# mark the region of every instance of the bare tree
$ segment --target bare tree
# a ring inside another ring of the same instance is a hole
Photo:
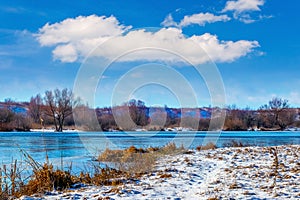
[[[287,126],[291,125],[295,120],[296,114],[295,110],[290,108],[288,102],[288,100],[276,97],[269,101],[268,104],[262,106],[259,110],[259,111],[261,115],[265,121],[265,124],[267,124],[271,127],[275,126],[279,126],[280,130],[284,130]]]
[[[42,118],[41,113],[42,115],[42,110],[43,100],[40,94],[36,95],[35,97],[31,97],[29,104],[29,113],[31,117],[35,123],[41,123],[43,119]]]
[[[140,100],[137,100],[133,99],[128,102],[129,112],[130,110],[130,115],[132,119],[135,123],[136,125],[140,126],[144,126],[148,124],[147,109],[144,102]]]
[[[245,109],[240,109],[238,108],[234,105],[227,107],[226,112],[225,129],[227,130],[238,131],[252,129],[257,126],[257,120],[255,114],[255,112],[246,107]]]
[[[44,99],[47,107],[44,113],[52,118],[57,132],[62,132],[65,119],[70,115],[72,114],[72,108],[76,103],[76,102],[73,97],[72,91],[67,89],[59,90],[60,89],[56,89],[53,91],[47,91],[46,90]]]

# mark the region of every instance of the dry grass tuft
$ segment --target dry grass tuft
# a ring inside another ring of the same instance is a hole
[[[152,170],[155,163],[158,158],[162,156],[167,155],[183,152],[184,148],[183,147],[177,148],[175,143],[170,143],[160,148],[151,147],[146,149],[138,148],[132,146],[124,150],[112,150],[107,148],[104,152],[99,155],[98,161],[107,163],[107,164],[129,176],[146,173]]]
[[[18,167],[17,169],[18,164],[16,159],[10,166],[4,165],[3,165],[2,169],[0,166],[0,199],[9,199],[9,197],[14,197],[19,195],[19,191],[20,189],[24,184],[24,183],[21,178],[21,173],[19,169]]]
[[[170,174],[161,174],[159,178],[171,178],[173,176]]]
[[[229,188],[230,189],[238,189],[242,188],[239,184],[235,183],[234,183],[230,185]]]
[[[219,200],[219,198],[215,197],[211,197],[206,200]]]
[[[31,195],[37,193],[41,193],[45,191],[59,190],[60,191],[71,187],[75,182],[76,178],[74,177],[68,172],[60,170],[54,170],[52,165],[50,164],[45,163],[41,169],[35,170],[34,169],[34,174],[33,176],[25,186],[21,189],[21,193],[27,195]]]
[[[76,178],[72,176],[69,172],[58,170],[54,170],[52,165],[46,163],[42,166],[36,162],[30,162],[30,165],[34,166],[33,174],[30,176],[28,181],[22,180],[21,171],[22,171],[21,166],[17,164],[16,160],[8,169],[5,164],[0,170],[0,183],[2,184],[0,188],[0,199],[10,199],[24,195],[31,195],[37,193],[42,193],[46,191],[59,190],[63,190],[72,186],[75,182]]]
[[[155,163],[155,159],[150,153],[138,150],[134,147],[135,148],[131,147],[130,148],[123,150],[114,150],[106,149],[103,153],[99,155],[98,160],[99,161],[104,162],[113,167],[127,174],[128,175],[136,173],[140,173],[149,171]]]
[[[217,148],[217,147],[214,143],[210,142],[210,143],[205,144],[207,145],[202,146],[198,146],[195,148],[199,151],[204,150],[212,150]]]
[[[124,177],[124,173],[118,170],[106,167],[108,168],[106,168],[101,169],[97,174],[96,172],[92,178],[90,183],[94,185],[107,185],[114,186],[121,185],[123,182]]]

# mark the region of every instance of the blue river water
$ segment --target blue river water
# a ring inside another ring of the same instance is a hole
[[[37,161],[41,163],[45,162],[47,155],[52,163],[58,166],[60,165],[65,167],[71,164],[78,172],[84,163],[94,160],[100,152],[106,148],[117,149],[123,149],[132,145],[145,148],[150,146],[159,147],[166,145],[167,143],[174,142],[178,145],[183,145],[187,148],[195,148],[200,145],[209,141],[216,142],[217,146],[221,147],[229,143],[233,140],[241,142],[244,144],[255,146],[269,146],[289,144],[300,144],[300,132],[247,132],[197,132],[102,132],[87,132],[57,133],[35,132],[0,132],[0,164],[8,164],[15,160],[25,160],[21,151],[26,152],[30,155]]]

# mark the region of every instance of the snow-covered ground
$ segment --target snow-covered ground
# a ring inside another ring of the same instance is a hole
[[[300,199],[300,145],[294,145],[290,146],[266,147],[221,148],[213,150],[193,151],[187,154],[168,156],[158,161],[155,169],[153,172],[143,176],[137,181],[129,181],[123,185],[114,187],[110,186],[98,187],[92,186],[88,186],[77,189],[72,189],[65,193],[55,192],[48,193],[41,197],[22,197],[23,200],[36,199],[174,199],[260,199]],[[277,160],[274,153],[277,149]]]

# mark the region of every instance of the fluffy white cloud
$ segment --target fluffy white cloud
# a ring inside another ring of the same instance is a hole
[[[237,0],[235,1],[227,1],[227,2],[224,9],[223,8],[222,12],[232,11],[233,13],[234,18],[238,20],[247,24],[252,23],[263,18],[259,17],[259,19],[255,19],[252,17],[251,17],[249,13],[255,11],[260,11],[260,6],[263,6],[265,2],[265,0]]]
[[[131,28],[130,26],[126,26],[120,25],[118,20],[113,16],[108,17],[102,16],[91,15],[86,17],[84,16],[79,16],[74,19],[72,18],[65,19],[64,21],[50,25],[48,23],[39,29],[39,34],[37,34],[37,38],[41,45],[46,46],[55,45],[61,43],[77,42],[83,39],[86,40],[90,39],[93,40],[98,38],[100,39],[113,36],[120,35],[126,30]]]
[[[233,11],[239,13],[245,12],[248,11],[260,11],[260,10],[259,6],[263,6],[265,2],[264,0],[239,0],[235,1],[227,1],[225,8],[224,7],[223,12],[229,11]]]
[[[201,26],[203,26],[207,23],[212,23],[221,21],[225,22],[230,20],[230,17],[226,16],[228,15],[223,15],[217,16],[213,14],[209,13],[200,13],[198,14],[194,14],[190,16],[184,16],[184,17],[181,21],[179,25],[180,27],[184,27],[193,24],[197,24]]]
[[[75,62],[77,59],[78,58],[76,49],[75,48],[72,44],[68,44],[64,45],[60,45],[56,47],[53,51],[53,56],[55,60],[61,60],[63,62]]]
[[[208,54],[212,59],[213,61],[220,62],[231,62],[241,57],[246,55],[254,49],[254,48],[259,47],[259,43],[257,41],[253,41],[241,40],[235,42],[231,41],[219,41],[216,35],[212,35],[208,33],[206,33],[200,36],[195,36],[191,37],[191,39],[201,46]]]
[[[79,55],[86,55],[94,48],[101,43],[112,37],[123,34],[126,31],[132,27],[126,26],[121,25],[117,19],[113,16],[108,17],[102,16],[91,15],[89,16],[79,16],[75,18],[70,18],[66,19],[61,22],[55,23],[50,25],[48,23],[39,29],[39,33],[35,35],[37,39],[41,46],[56,46],[53,52],[54,59],[60,60],[63,62],[72,62],[76,61]]]
[[[211,13],[200,13],[196,14],[183,16],[185,17],[178,23],[175,22],[171,14],[169,14],[161,24],[166,27],[185,27],[190,25],[195,24],[202,26],[203,26],[208,23],[213,23],[221,21],[225,22],[231,20],[229,19],[231,18],[226,15],[222,15],[218,16]]]
[[[205,63],[211,59],[217,62],[231,62],[240,57],[245,55],[253,50],[253,48],[260,46],[257,41],[250,41],[242,40],[234,42],[232,41],[222,41],[218,40],[217,36],[206,33],[200,36],[196,35],[189,37],[185,37],[180,29],[174,28],[163,28],[156,32],[148,32],[144,30],[139,30],[131,31],[127,34],[123,36],[119,36],[114,38],[97,49],[94,53],[95,56],[102,56],[111,59],[113,59],[120,55],[133,49],[138,50],[118,59],[121,61],[150,60],[161,60],[169,62],[179,62],[183,60],[178,55],[187,59],[191,62],[197,64]]]
[[[47,24],[41,29],[37,35],[38,40],[42,46],[54,46],[53,57],[63,62],[74,62],[86,56],[99,56],[104,58],[113,59],[118,57],[126,52],[131,52],[125,56],[120,57],[118,61],[158,60],[175,63],[182,61],[179,55],[196,64],[206,63],[210,58],[214,61],[221,62],[231,62],[247,54],[260,45],[255,41],[248,41],[244,40],[236,41],[220,41],[217,36],[206,33],[202,35],[196,35],[189,37],[185,36],[180,28],[163,28],[155,32],[150,32],[146,30],[130,30],[130,26],[121,25],[115,17],[98,17],[93,15],[86,17],[78,17],[74,19],[67,19],[61,22],[51,25]],[[88,53],[100,44],[100,48],[98,48],[91,54]]]

